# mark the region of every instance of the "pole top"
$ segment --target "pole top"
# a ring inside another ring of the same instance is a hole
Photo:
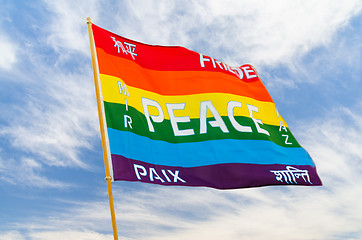
[[[89,23],[93,23],[91,21],[91,18],[89,17],[87,17],[87,24]]]

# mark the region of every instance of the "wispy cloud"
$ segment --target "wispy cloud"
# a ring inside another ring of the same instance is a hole
[[[332,186],[346,187],[346,191],[350,187],[356,186],[357,182],[362,179],[362,150],[360,146],[362,139],[360,133],[362,130],[362,112],[361,110],[362,102],[359,102],[349,108],[339,106],[330,110],[323,119],[317,118],[308,123],[300,123],[300,128],[297,133],[301,137],[301,141],[315,158],[319,160],[320,171],[326,181]],[[361,194],[361,190],[355,193]]]
[[[0,240],[23,240],[25,239],[21,233],[17,231],[7,231],[9,232],[2,233],[0,236]]]
[[[92,138],[97,135],[97,118],[91,78],[89,74],[84,75],[67,73],[63,73],[59,71],[53,70],[41,68],[42,72],[36,72],[36,82],[33,86],[38,86],[38,88],[33,88],[31,92],[26,92],[26,103],[21,107],[16,107],[9,111],[12,116],[12,121],[7,126],[3,126],[0,130],[0,134],[11,142],[13,146],[22,151],[30,152],[40,157],[39,160],[48,165],[63,166],[76,166],[85,167],[84,162],[80,160],[79,156],[81,148],[90,149],[92,146]]]
[[[97,0],[92,4],[88,1],[75,7],[70,0],[56,3],[49,2],[45,5],[39,5],[38,12],[44,12],[46,7],[55,14],[51,21],[42,28],[42,36],[30,37],[26,39],[27,44],[26,51],[22,51],[18,67],[23,71],[13,71],[8,73],[6,78],[0,80],[8,84],[10,80],[16,87],[16,94],[9,96],[17,101],[1,105],[5,108],[0,118],[4,124],[0,126],[0,137],[12,147],[14,152],[9,159],[3,159],[9,157],[3,155],[1,161],[4,161],[5,169],[11,165],[24,165],[24,159],[30,159],[40,166],[31,168],[31,177],[34,181],[27,178],[26,185],[41,186],[34,180],[38,177],[41,182],[48,182],[44,186],[53,187],[65,186],[55,179],[52,183],[46,176],[46,171],[39,170],[44,166],[73,167],[90,168],[93,163],[83,161],[82,154],[84,149],[91,150],[99,134],[92,73],[89,55],[89,47],[85,17],[79,16],[79,11],[86,14],[96,10]],[[11,43],[0,38],[0,49],[5,48],[0,57],[0,64],[4,61],[4,67],[9,68],[12,63],[11,57],[15,58],[14,46],[20,43],[21,39],[15,39]],[[19,178],[15,183],[20,183],[23,178]]]
[[[0,21],[0,71],[8,71],[12,70],[13,65],[17,62],[19,56],[18,55],[19,46],[14,37],[11,33],[6,30],[10,28],[5,27],[8,26],[12,24],[12,19],[8,17],[8,15],[5,9],[9,5],[6,3],[2,3],[2,8],[0,11],[1,16]],[[1,81],[1,76],[0,79]]]
[[[279,1],[257,1],[254,5],[247,1],[225,1],[221,2],[215,1],[184,1],[180,2],[158,1],[126,1],[126,5],[121,2],[118,6],[122,5],[122,14],[116,15],[114,21],[110,20],[107,25],[128,37],[155,44],[172,44],[183,45],[206,54],[221,58],[229,63],[238,65],[248,62],[258,65],[266,65],[275,66],[279,64],[289,64],[310,51],[314,48],[328,44],[336,31],[346,25],[351,17],[360,12],[362,8],[358,1],[347,1],[342,4],[337,1],[295,1],[291,2]]]
[[[101,8],[101,2],[96,0],[78,1],[75,5],[73,1],[65,0],[56,1],[44,0],[45,6],[53,15],[50,22],[46,25],[45,29],[47,36],[47,44],[56,50],[56,52],[61,53],[60,57],[65,58],[64,53],[74,52],[81,53],[87,56],[90,55],[86,22],[86,17],[98,17],[98,9]]]
[[[49,188],[66,188],[71,185],[63,183],[62,182],[54,179],[49,179],[44,172],[42,165],[37,161],[33,159],[29,158],[22,158],[18,160],[10,159],[4,159],[0,158],[0,180],[8,183],[13,185],[20,184],[27,187],[32,186],[30,187]]]
[[[1,155],[6,169],[16,166],[24,166],[24,159],[32,159],[37,165],[32,165],[28,174],[11,182],[14,184],[22,183],[40,187],[63,187],[68,186],[60,180],[49,178],[42,167],[49,166],[66,167],[90,169],[94,164],[87,159],[82,158],[84,150],[91,151],[99,135],[99,129],[98,125],[93,83],[90,66],[78,66],[76,73],[64,71],[64,65],[44,62],[40,56],[29,50],[22,60],[27,66],[27,72],[13,74],[10,79],[18,84],[16,94],[12,96],[19,99],[14,102],[10,102],[6,104],[0,118],[5,124],[0,126],[0,137],[12,148],[13,154]],[[6,178],[4,173],[2,180]]]
[[[0,236],[0,240],[21,240],[26,239],[39,240],[61,240],[66,239],[89,240],[107,240],[113,238],[113,234],[101,234],[96,232],[88,231],[73,231],[67,230],[69,231],[49,231],[35,232],[31,233],[25,238],[19,232],[13,231],[8,232],[2,236]],[[122,240],[125,238],[120,238],[118,239]]]
[[[358,91],[362,87],[360,77],[362,73],[362,68],[360,67],[362,63],[361,58],[362,37],[359,32],[362,15],[360,14],[350,18],[351,22],[348,26],[339,28],[326,44],[312,49],[301,57],[297,57],[286,65],[281,63],[278,67],[266,66],[262,66],[259,73],[275,101],[291,106],[295,109],[303,105],[311,107],[305,109],[325,110],[335,106],[346,105],[348,106],[359,101],[360,97]],[[310,117],[306,113],[305,117]]]
[[[17,51],[18,47],[17,46],[14,42],[10,40],[10,37],[0,32],[0,53],[1,51],[0,58],[0,69],[2,69],[9,71],[15,62],[16,64],[17,58]]]
[[[51,232],[43,231],[45,232],[40,232],[32,233],[29,235],[31,239],[38,240],[58,240],[69,239],[88,240],[108,240],[113,238],[113,234],[101,234],[97,232],[87,231],[67,231]],[[124,240],[124,238],[119,238],[120,240]]]

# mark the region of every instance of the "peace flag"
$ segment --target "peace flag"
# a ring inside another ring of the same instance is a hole
[[[92,24],[92,28],[99,74],[105,126],[110,154],[110,169],[113,180],[137,181],[165,185],[202,186],[220,189],[229,189],[276,185],[298,185],[317,186],[322,184],[313,161],[309,155],[299,144],[292,134],[287,124],[279,113],[272,99],[253,66],[246,64],[239,67],[231,67],[215,58],[180,47],[160,46],[144,44],[117,35]]]

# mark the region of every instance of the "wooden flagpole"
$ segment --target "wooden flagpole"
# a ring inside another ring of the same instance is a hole
[[[101,101],[100,92],[100,83],[98,70],[95,53],[95,47],[92,29],[92,23],[90,17],[87,17],[87,22],[89,39],[90,45],[92,65],[97,102],[98,114],[101,134],[102,146],[104,161],[106,177],[105,177],[107,184],[108,193],[110,208],[112,224],[113,230],[114,240],[118,240],[118,237],[116,221],[114,207],[112,189],[111,182],[112,178],[110,174],[108,159],[108,155],[106,141],[104,124],[103,117]]]

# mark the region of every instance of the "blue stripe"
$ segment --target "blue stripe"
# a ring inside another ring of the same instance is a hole
[[[187,167],[193,167],[229,163],[271,164],[300,165],[308,165],[315,166],[308,153],[302,148],[286,148],[269,141],[259,140],[237,140],[231,139],[213,140],[200,142],[184,143],[179,143],[175,144],[162,141],[154,140],[128,132],[108,128],[108,134],[110,145],[111,153],[133,159],[142,161],[153,164],[161,165]]]

